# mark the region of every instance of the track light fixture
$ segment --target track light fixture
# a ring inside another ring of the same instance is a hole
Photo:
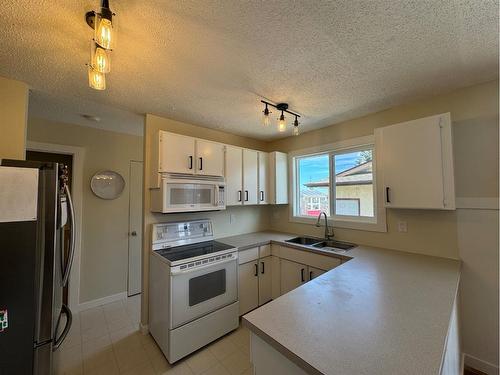
[[[285,132],[287,127],[286,122],[286,118],[284,114],[285,112],[295,116],[293,132],[294,136],[299,134],[298,124],[299,125],[298,119],[301,115],[288,110],[288,104],[286,103],[273,104],[267,101],[261,100],[261,102],[265,104],[263,123],[264,127],[269,125],[269,114],[271,113],[268,108],[268,106],[274,107],[279,111],[281,111],[281,115],[278,118],[277,126],[279,132]]]
[[[85,18],[87,23],[94,31],[94,37],[91,43],[91,57],[88,70],[89,84],[90,87],[97,90],[103,90],[106,88],[105,79],[105,74],[110,72],[110,53],[114,42],[113,33],[113,26],[112,19],[115,14],[109,9],[109,0],[101,0],[101,8],[100,13],[95,11],[90,11],[86,13]]]

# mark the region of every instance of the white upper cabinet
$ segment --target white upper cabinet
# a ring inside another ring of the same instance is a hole
[[[226,146],[226,190],[226,206],[242,205],[243,201],[242,183],[243,179],[243,151],[241,148],[230,146]]]
[[[258,189],[259,193],[258,200],[258,204],[268,204],[269,197],[268,186],[269,162],[268,153],[258,151],[258,184],[259,188]]]
[[[196,173],[201,175],[220,176],[224,176],[224,144],[198,139],[196,141]]]
[[[287,153],[275,152],[269,153],[269,204],[288,204],[288,162]]]
[[[452,143],[451,122],[450,114],[446,113],[376,129],[376,147],[379,175],[382,179],[385,206],[392,208],[432,209],[441,209],[450,210],[455,209],[455,200]]]
[[[258,202],[258,152],[254,150],[243,149],[243,204],[257,204]]]
[[[163,131],[159,131],[159,144],[158,161],[159,163],[157,172],[182,173],[192,174],[195,170],[195,139],[191,137],[176,134]]]

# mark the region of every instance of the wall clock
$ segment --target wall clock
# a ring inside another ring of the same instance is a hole
[[[92,177],[91,182],[91,189],[96,196],[103,199],[110,200],[118,198],[122,193],[125,186],[125,182],[122,176],[118,173],[114,171],[107,170],[98,172]]]

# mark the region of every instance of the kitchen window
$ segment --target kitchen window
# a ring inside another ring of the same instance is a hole
[[[293,197],[290,221],[309,223],[315,223],[320,212],[324,211],[333,221],[334,226],[346,228],[379,231],[386,231],[385,210],[379,197],[380,193],[376,187],[376,166],[374,142],[373,137],[363,137],[359,139],[341,142],[312,149],[291,153]]]

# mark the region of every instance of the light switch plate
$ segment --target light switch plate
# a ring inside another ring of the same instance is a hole
[[[407,231],[407,222],[405,221],[398,221],[398,232],[401,232],[406,233]]]

